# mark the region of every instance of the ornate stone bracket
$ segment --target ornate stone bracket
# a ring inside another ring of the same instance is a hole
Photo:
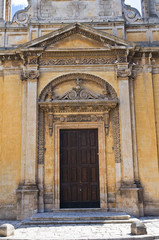
[[[37,78],[41,75],[40,74],[38,70],[25,70],[21,73],[21,77],[22,81],[26,80],[25,81],[28,79],[32,80],[39,79]]]

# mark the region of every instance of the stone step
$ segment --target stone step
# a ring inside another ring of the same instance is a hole
[[[70,224],[74,225],[79,224],[117,224],[132,223],[138,219],[132,218],[132,219],[126,220],[75,220],[77,221],[73,220],[72,221],[70,220],[65,220],[57,221],[59,220],[54,221],[50,220],[51,221],[24,221],[23,220],[22,225],[27,225],[25,226],[32,225],[59,225],[57,224],[61,225],[65,225]]]
[[[108,212],[105,210],[100,210],[92,209],[94,210],[88,209],[80,209],[68,210],[70,209],[65,210],[61,209],[63,210],[56,210],[52,212],[46,213],[38,213],[34,215],[29,219],[26,220],[21,224],[26,225],[34,225],[63,224],[96,224],[117,223],[130,223],[134,222],[134,218],[130,218],[130,215],[127,214],[122,212]]]

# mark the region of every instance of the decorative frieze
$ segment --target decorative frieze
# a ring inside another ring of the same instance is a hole
[[[111,56],[113,57],[98,57],[82,58],[57,58],[51,59],[53,58],[47,59],[40,59],[39,61],[39,65],[42,66],[60,65],[91,65],[108,64],[114,64],[116,60],[116,56]],[[36,63],[36,59],[32,58],[34,59],[30,60],[30,64],[34,64]]]
[[[104,121],[104,115],[102,114],[90,114],[92,115],[86,114],[82,114],[74,115],[70,114],[68,115],[55,115],[54,118],[54,122],[99,122]]]

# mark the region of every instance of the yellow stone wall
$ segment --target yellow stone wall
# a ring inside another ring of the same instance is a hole
[[[144,199],[146,203],[145,206],[145,211],[150,212],[147,208],[150,203],[154,202],[158,202],[159,198],[159,194],[158,185],[159,181],[158,162],[158,155],[156,129],[156,121],[158,123],[158,111],[157,106],[155,107],[154,103],[159,101],[158,89],[157,88],[158,80],[156,75],[153,82],[152,73],[145,72],[138,75],[135,81],[135,86],[134,90],[135,96],[135,105],[136,123],[137,143],[138,157],[139,171],[139,175],[141,183],[144,188]]]
[[[3,215],[7,217],[8,212],[5,210],[5,204],[10,212],[10,216],[14,218],[16,210],[16,197],[15,192],[17,188],[20,181],[21,161],[21,140],[22,118],[22,84],[19,75],[14,75],[13,73],[9,73],[5,72],[4,76],[0,77],[0,128],[0,186],[0,215]]]

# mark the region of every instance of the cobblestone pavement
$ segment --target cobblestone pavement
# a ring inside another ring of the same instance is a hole
[[[86,239],[123,239],[149,239],[147,240],[155,239],[159,239],[159,217],[147,217],[139,219],[146,224],[146,228],[147,226],[148,235],[142,236],[138,236],[134,237],[130,235],[130,229],[131,223],[113,224],[82,224],[78,225],[74,224],[62,225],[36,226],[30,225],[32,226],[21,226],[21,222],[15,221],[0,221],[0,225],[7,222],[13,224],[16,228],[14,237],[4,238],[0,238],[1,239],[28,240],[49,240],[58,239],[60,240],[65,239],[69,240]]]

